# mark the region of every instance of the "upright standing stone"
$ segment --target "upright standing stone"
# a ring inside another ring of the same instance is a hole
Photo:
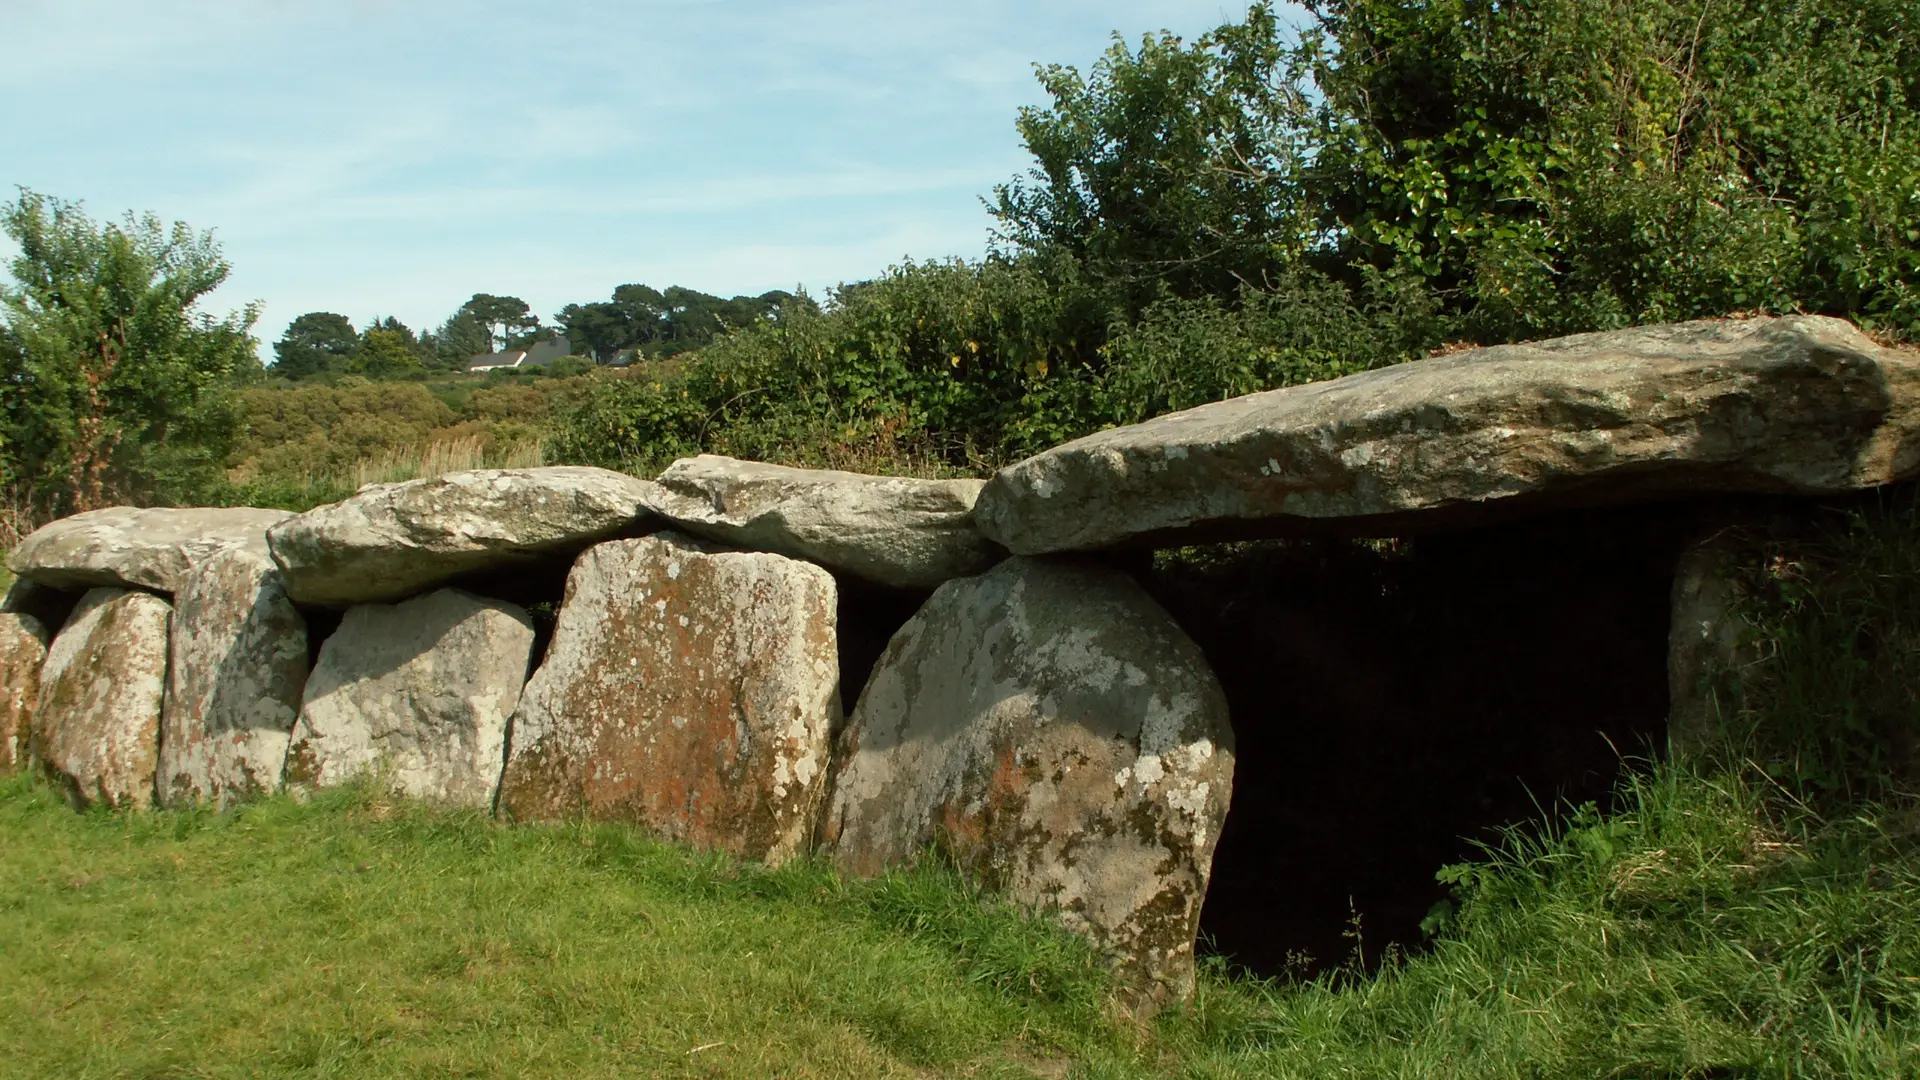
[[[153,803],[159,724],[167,668],[169,604],[150,594],[103,588],[87,592],[48,649],[32,731],[33,754],[64,786],[79,805],[102,803],[115,808],[148,809]]]
[[[832,730],[839,718],[834,580],[821,568],[773,554],[713,550],[689,538],[665,533],[639,540],[609,542],[590,549],[575,563],[548,657],[529,685],[514,722],[514,743],[502,787],[501,810],[522,819],[555,819],[583,811],[596,819],[633,821],[674,840],[776,864],[804,851],[812,838],[824,785]]]
[[[23,765],[28,755],[28,741],[33,713],[38,700],[41,672],[47,653],[49,637],[44,626],[32,616],[14,613],[0,613],[0,776],[11,775]]]
[[[503,764],[508,720],[520,697],[534,645],[534,628],[526,613],[515,606],[450,588],[395,605],[365,605],[348,610],[339,629],[323,643],[316,667],[307,680],[302,708],[287,758],[286,781],[289,786],[325,787],[376,774],[397,793],[450,805],[480,807],[491,805]]]
[[[868,875],[942,845],[978,880],[1030,908],[1055,910],[1106,950],[1144,1008],[1191,994],[1194,977],[1194,942],[1214,850],[1230,799],[1233,740],[1224,695],[1198,648],[1140,586],[1119,571],[1014,558],[981,576],[944,584],[891,641],[850,719],[822,834],[840,867]]]
[[[168,691],[163,711],[157,793],[169,805],[206,801],[222,806],[279,788],[290,735],[299,712],[308,663],[307,624],[284,593],[270,557],[246,549],[228,549],[193,565],[176,597],[172,619]]]
[[[1729,722],[1741,710],[1740,671],[1758,658],[1749,638],[1749,628],[1737,610],[1735,574],[1742,558],[1756,556],[1755,545],[1736,530],[1730,529],[1693,545],[1680,558],[1673,583],[1668,661],[1669,739],[1674,755],[1684,758],[1713,758],[1726,749],[1735,734]]]

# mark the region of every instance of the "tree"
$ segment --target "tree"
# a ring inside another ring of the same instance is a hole
[[[1761,308],[1802,308],[1920,332],[1920,29],[1908,0],[1760,0],[1730,5],[1708,0],[1562,0],[1492,5],[1483,0],[1338,0],[1317,5],[1320,27],[1298,53],[1322,100],[1311,135],[1318,150],[1299,178],[1334,246],[1332,262],[1417,274],[1464,316],[1474,337],[1502,339]]]
[[[670,286],[663,292],[642,284],[625,284],[615,288],[610,301],[566,305],[554,318],[573,345],[587,349],[602,364],[624,349],[639,348],[651,355],[670,355],[703,346],[722,333],[776,317],[786,304],[797,301],[793,294],[777,290],[754,297],[736,296],[729,300],[682,286]]]
[[[600,363],[608,363],[622,350],[632,344],[635,329],[632,318],[615,304],[603,301],[584,304],[568,304],[555,314],[555,321],[576,349],[584,349]]]
[[[1027,176],[996,188],[992,202],[1001,240],[1019,250],[1053,249],[1067,253],[1115,290],[1117,301],[1132,315],[1159,297],[1221,296],[1269,281],[1310,239],[1291,175],[1300,167],[1308,108],[1306,95],[1293,79],[1273,11],[1264,3],[1251,8],[1244,23],[1223,25],[1189,45],[1171,34],[1148,35],[1134,51],[1119,38],[1085,78],[1073,67],[1049,65],[1037,72],[1052,106],[1022,108],[1016,127],[1036,163]]]
[[[503,350],[514,346],[518,337],[530,337],[539,326],[539,317],[532,314],[528,303],[516,297],[476,293],[461,308],[459,312],[470,316],[486,329],[491,343],[498,349]]]
[[[0,205],[0,225],[21,249],[10,265],[14,285],[0,290],[1,463],[6,486],[61,509],[88,509],[119,496],[174,499],[216,476],[235,429],[230,390],[260,372],[250,331],[258,316],[257,303],[218,319],[197,309],[200,301],[225,280],[231,270],[211,235],[177,221],[168,229],[151,213],[101,225],[88,218],[81,205],[22,190],[16,200]]]
[[[1239,294],[1330,276],[1357,298],[1417,292],[1439,306],[1451,334],[1491,342],[1753,309],[1805,309],[1920,333],[1920,31],[1909,0],[1654,0],[1629,4],[1614,0],[1318,0],[1308,32],[1284,37],[1269,3],[1189,44],[1163,34],[1132,50],[1118,42],[1087,77],[1062,66],[1040,71],[1051,104],[1023,112],[1018,126],[1037,167],[996,192],[993,208],[1010,253],[1061,253],[1128,323],[1158,300],[1240,302]]]
[[[474,314],[463,307],[447,319],[438,330],[427,334],[423,339],[423,344],[435,356],[437,366],[446,370],[460,370],[473,357],[493,351],[493,340],[489,328]]]
[[[431,355],[421,344],[410,329],[396,318],[389,316],[384,318],[375,318],[361,335],[346,365],[347,372],[377,379],[399,378],[426,371],[424,361]]]
[[[360,336],[346,316],[329,312],[310,312],[297,317],[273,346],[276,358],[273,368],[274,373],[290,379],[300,379],[344,369],[347,359],[360,345]]]

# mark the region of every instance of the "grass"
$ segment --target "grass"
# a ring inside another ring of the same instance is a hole
[[[812,862],[770,872],[659,845],[617,826],[519,827],[343,791],[303,804],[276,798],[231,813],[72,814],[39,779],[0,781],[0,1037],[2,1077],[762,1077],[1908,1077],[1920,1075],[1920,866],[1913,814],[1865,806],[1832,821],[1782,802],[1751,773],[1711,778],[1664,765],[1636,777],[1610,819],[1587,814],[1550,838],[1519,832],[1484,861],[1451,871],[1462,893],[1431,951],[1393,958],[1374,975],[1340,972],[1306,983],[1259,983],[1210,965],[1193,1006],[1137,1028],[1116,1019],[1094,957],[1046,922],[1019,919],[930,865],[869,882],[846,882]]]
[[[1920,1075],[1920,870],[1910,816],[1862,808],[1846,820],[1824,821],[1800,811],[1782,815],[1756,782],[1736,774],[1714,779],[1664,766],[1630,781],[1619,812],[1604,821],[1590,812],[1550,839],[1517,833],[1488,861],[1452,870],[1464,897],[1430,952],[1389,962],[1376,976],[1336,975],[1302,986],[1257,986],[1208,981],[1194,1012],[1169,1027],[1190,1076],[1476,1078],[1513,1077],[1909,1077]]]
[[[320,505],[343,500],[367,484],[390,483],[440,476],[451,472],[498,468],[529,468],[543,465],[544,444],[536,438],[492,448],[482,436],[470,434],[430,440],[422,444],[397,447],[357,460],[344,470],[309,469],[292,475],[233,477],[220,490],[203,493],[205,502],[223,505],[250,505],[304,511]]]
[[[72,814],[40,780],[0,781],[0,1077],[60,1077],[1033,1076],[1055,1060],[1112,1056],[1122,1045],[1098,1004],[1106,982],[1084,947],[1054,929],[985,904],[935,868],[849,885],[815,864],[767,872],[682,852],[613,827],[520,828],[341,791],[304,805],[278,798],[231,813]]]

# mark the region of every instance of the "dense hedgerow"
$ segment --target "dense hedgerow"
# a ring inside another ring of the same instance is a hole
[[[1000,250],[983,262],[913,262],[719,341],[666,374],[556,414],[558,458],[649,465],[697,448],[801,462],[856,462],[883,469],[978,469],[1097,429],[1236,394],[1322,379],[1419,356],[1446,341],[1499,342],[1752,310],[1809,311],[1843,316],[1896,336],[1920,330],[1920,32],[1899,0],[1767,0],[1723,10],[1704,0],[1549,0],[1524,6],[1457,0],[1361,0],[1316,4],[1305,32],[1288,30],[1266,4],[1189,44],[1166,34],[1115,45],[1090,72],[1042,68],[1051,105],[1023,111],[1018,126],[1036,167],[994,193]]]

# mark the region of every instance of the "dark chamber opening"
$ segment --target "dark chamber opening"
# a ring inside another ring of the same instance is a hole
[[[1238,746],[1235,787],[1201,921],[1204,948],[1258,974],[1310,972],[1422,944],[1421,921],[1447,893],[1433,876],[1441,866],[1471,858],[1501,825],[1529,822],[1587,800],[1605,803],[1626,757],[1645,757],[1664,749],[1668,699],[1666,660],[1672,574],[1693,516],[1676,507],[1559,514],[1495,527],[1390,542],[1292,541],[1245,544],[1159,558],[1149,587],[1207,654],[1227,693]]]
[[[836,574],[837,598],[837,640],[842,716],[850,716],[875,666],[894,635],[914,616],[930,595],[929,591],[896,589],[878,585],[844,574]]]

